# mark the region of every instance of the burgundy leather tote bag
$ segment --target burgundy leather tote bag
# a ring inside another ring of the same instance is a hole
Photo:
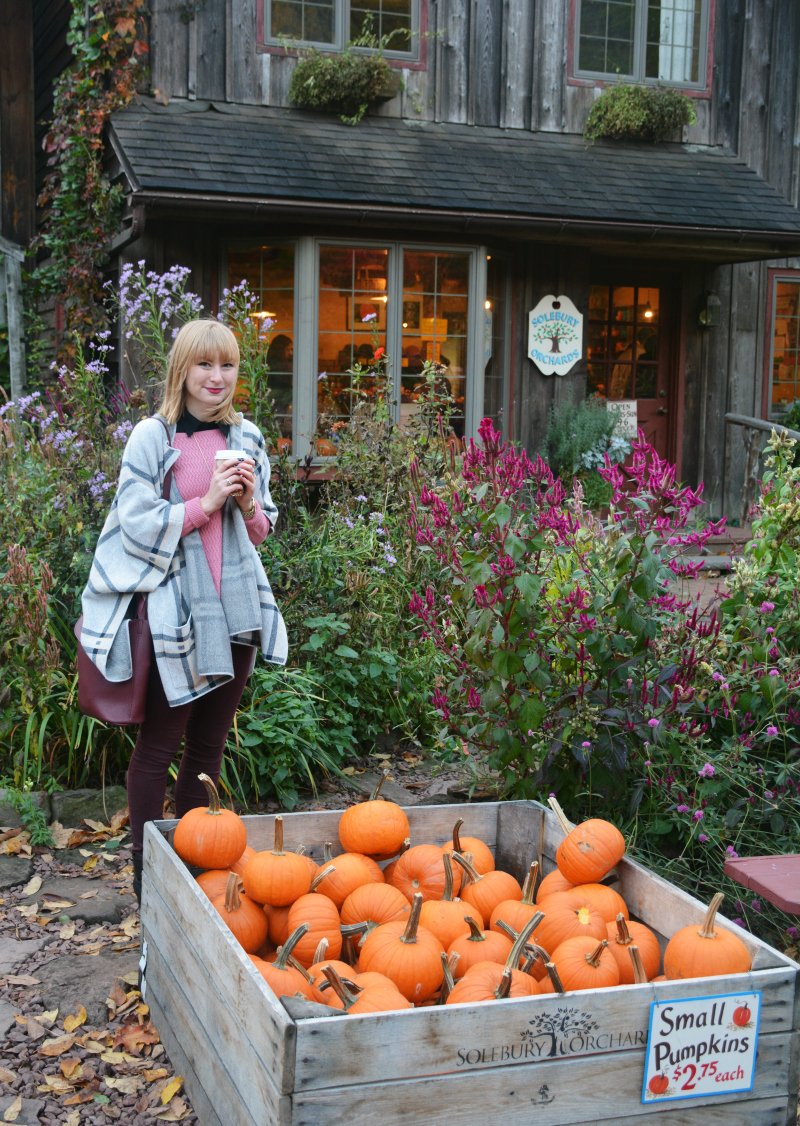
[[[153,650],[147,611],[147,595],[134,595],[138,603],[135,616],[125,622],[129,631],[133,672],[130,679],[120,682],[110,682],[102,675],[79,643],[84,615],[79,616],[73,631],[78,639],[77,653],[78,661],[78,707],[83,714],[115,726],[139,725],[144,721],[148,683]],[[171,468],[165,476],[162,498],[169,499],[172,476]],[[169,432],[164,424],[168,436]]]

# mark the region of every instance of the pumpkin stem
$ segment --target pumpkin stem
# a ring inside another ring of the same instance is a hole
[[[312,965],[317,965],[325,959],[329,945],[329,941],[327,937],[323,937],[320,941],[315,951],[312,961]]]
[[[548,961],[545,963],[545,967],[552,983],[556,993],[561,994],[565,993],[565,990],[559,976],[558,972],[554,963]]]
[[[464,818],[459,818],[455,824],[453,830],[452,840],[453,844],[453,850],[457,852],[461,853],[462,849],[460,841],[460,829],[464,822]]]
[[[545,916],[541,911],[537,911],[535,915],[526,923],[519,933],[515,940],[506,962],[507,968],[515,968],[519,966],[519,963],[523,955],[524,947],[532,933],[539,925]]]
[[[293,850],[298,855],[304,855],[306,852],[306,848],[305,844],[301,844]]]
[[[221,815],[222,811],[220,805],[219,794],[213,781],[206,773],[200,773],[198,778],[203,784],[207,792],[209,800],[209,805],[206,812],[210,815]]]
[[[337,870],[334,865],[328,865],[315,876],[310,884],[309,893],[315,892],[322,881],[333,872]]]
[[[556,816],[565,834],[569,834],[575,826],[569,821],[555,796],[548,797],[548,802]]]
[[[380,792],[383,785],[390,772],[388,769],[384,768],[382,774],[369,799],[371,802],[380,798]],[[379,800],[386,800],[382,798]]]
[[[283,819],[281,815],[279,814],[275,816],[274,831],[274,844],[272,852],[275,855],[284,855]]]
[[[339,999],[342,1001],[345,1011],[347,1011],[358,999],[357,995],[353,993],[350,989],[339,976],[335,969],[327,964],[322,971]]]
[[[525,961],[522,967],[523,971],[529,973],[538,958],[545,965],[550,959],[549,953],[542,947],[536,944],[529,943],[524,947]]]
[[[303,923],[289,936],[286,942],[280,949],[275,964],[276,967],[282,970],[286,969],[289,957],[296,945],[300,940],[309,930],[309,924]]]
[[[417,891],[413,897],[410,915],[404,933],[400,938],[400,941],[406,944],[415,944],[417,941],[417,933],[420,917],[421,908],[423,901],[423,895]]]
[[[486,941],[485,933],[481,930],[475,919],[469,916],[465,916],[464,920],[468,925],[470,929],[470,935],[467,940],[473,942],[482,942]]]
[[[712,939],[716,937],[716,933],[714,929],[715,919],[718,910],[724,898],[724,893],[716,893],[712,899],[707,910],[701,929],[698,933],[699,937]]]
[[[503,971],[501,981],[494,992],[495,997],[498,1001],[507,998],[510,992],[512,977],[511,969],[507,967]]]
[[[229,913],[239,910],[241,906],[240,893],[240,888],[244,885],[241,879],[236,873],[231,873],[228,878],[225,895],[225,910]]]
[[[436,1004],[439,1005],[444,1005],[455,983],[450,967],[447,955],[443,951],[439,952],[444,974],[444,978]]]
[[[452,863],[449,853],[443,852],[443,860],[445,875],[445,883],[444,892],[442,898],[443,902],[453,902],[453,876]]]
[[[505,935],[515,941],[518,936],[518,932],[503,920],[498,918],[496,925]]]
[[[457,951],[453,951],[448,954],[447,959],[451,974],[455,977],[456,969],[462,956]]]
[[[455,851],[452,854],[452,859],[456,861],[465,871],[473,884],[477,884],[483,878],[473,866],[471,854],[463,855]]]
[[[290,954],[287,960],[287,964],[302,974],[309,984],[313,984],[313,979],[308,971],[294,956]]]
[[[402,845],[399,851],[398,851],[396,859],[403,855],[410,850],[411,844],[410,838],[406,837],[403,841]]]
[[[632,937],[628,928],[627,923],[623,914],[619,913],[616,917],[616,921],[617,933],[616,942],[622,945],[629,946],[633,941]]]
[[[329,864],[333,859],[331,852],[332,845],[330,841],[326,841],[324,844],[323,864]]]
[[[604,939],[599,942],[597,947],[591,954],[587,954],[584,956],[587,963],[594,968],[598,968],[601,954],[604,948],[608,947],[608,941]]]
[[[647,977],[639,949],[637,945],[633,944],[628,947],[628,952],[633,965],[634,979],[634,983],[639,984],[647,983]]]
[[[526,878],[523,886],[522,903],[526,905],[533,905],[534,901],[534,894],[538,876],[539,865],[538,861],[533,861],[530,866],[529,872]]]

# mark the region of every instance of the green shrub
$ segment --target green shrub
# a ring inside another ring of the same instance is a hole
[[[593,104],[584,129],[584,137],[593,142],[600,137],[618,140],[643,140],[655,142],[667,140],[684,127],[696,123],[696,116],[692,100],[676,91],[638,85],[618,84],[607,88]]]

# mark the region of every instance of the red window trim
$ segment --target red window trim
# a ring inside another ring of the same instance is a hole
[[[415,61],[386,57],[387,62],[392,68],[422,71],[427,69],[427,40],[426,35],[428,23],[428,0],[420,0],[420,34],[419,59]],[[265,43],[264,0],[256,0],[256,52],[262,54],[287,54],[296,58],[299,52],[285,51],[284,47]],[[328,52],[331,57],[341,52]]]
[[[595,88],[603,88],[616,84],[616,80],[594,79],[575,76],[575,36],[576,0],[569,0],[567,80],[567,85]],[[712,89],[716,0],[709,0],[708,53],[705,88],[695,89],[678,86],[673,88],[691,98],[711,99]],[[260,4],[264,0],[257,0]]]
[[[770,389],[772,371],[773,345],[774,340],[772,329],[774,298],[775,287],[774,282],[776,276],[800,280],[800,269],[769,267],[767,273],[767,292],[765,338],[764,365],[763,370],[761,416],[762,420],[769,421]]]

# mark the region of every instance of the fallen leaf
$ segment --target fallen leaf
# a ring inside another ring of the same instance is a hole
[[[70,838],[74,830],[70,828],[63,827],[60,822],[54,821],[50,826],[50,831],[54,844],[55,848],[60,850],[66,848]]]
[[[106,1050],[101,1056],[101,1060],[113,1065],[124,1063],[129,1058],[136,1058],[134,1057],[128,1057],[126,1052],[117,1052],[110,1050]]]
[[[142,1072],[142,1076],[147,1083],[152,1083],[167,1076],[168,1072],[165,1068],[159,1068],[154,1070],[146,1070]]]
[[[98,955],[103,948],[103,943],[98,941],[86,944],[81,950],[75,951],[75,955]]]
[[[141,1003],[136,1006],[136,1014],[141,1017],[148,1016],[150,1011],[149,1006],[143,1003]]]
[[[83,824],[87,825],[96,832],[102,833],[105,832],[110,831],[110,826],[107,826],[100,822],[86,818],[84,818]]]
[[[29,906],[19,905],[15,909],[25,918],[33,918],[39,911],[39,906],[38,901]]]
[[[22,891],[22,895],[26,897],[34,895],[38,892],[42,885],[42,878],[35,874],[28,882]]]
[[[76,1057],[69,1057],[60,1061],[60,1069],[64,1077],[72,1081],[80,1077],[83,1071],[82,1062],[80,1058]]]
[[[130,938],[138,937],[141,930],[140,920],[135,916],[129,916],[120,926],[120,930]]]
[[[150,1057],[151,1060],[155,1060],[165,1053],[165,1049],[163,1044],[157,1043],[153,1048]]]
[[[42,910],[49,910],[51,911],[62,908],[70,908],[75,906],[75,902],[64,899],[62,896],[46,893],[42,897]]]
[[[85,858],[89,858],[95,855],[91,850],[80,848],[78,853]]]
[[[7,975],[4,979],[4,983],[7,984],[29,986],[37,985],[41,983],[39,979],[27,974],[23,974],[19,975]]]
[[[87,1039],[83,1041],[83,1045],[86,1050],[94,1054],[103,1054],[106,1050],[106,1046],[92,1039]]]
[[[181,1121],[186,1114],[188,1109],[184,1101],[179,1098],[175,1098],[168,1106],[155,1109],[149,1112],[153,1118],[161,1122],[174,1122]]]
[[[74,1089],[73,1085],[64,1078],[57,1075],[45,1076],[46,1081],[46,1085],[37,1087],[38,1092],[53,1093],[57,1095],[62,1095],[71,1093]]]
[[[126,808],[115,813],[111,818],[110,823],[110,827],[115,833],[122,829],[129,821],[129,815],[127,807]]]
[[[53,1010],[47,1011],[42,1014],[40,1019],[50,1021],[55,1021],[58,1015],[59,1010],[57,1008]]]
[[[0,1082],[5,1083],[9,1083],[14,1082],[17,1078],[17,1073],[0,1065]]]
[[[5,1122],[15,1122],[22,1108],[22,1098],[19,1094],[14,1101],[5,1111],[3,1117]]]
[[[157,1043],[159,1039],[158,1034],[150,1021],[146,1021],[144,1025],[132,1024],[126,1024],[117,1030],[112,1047],[115,1049],[121,1046],[132,1054],[137,1056],[141,1054],[139,1050],[140,1046]]]
[[[161,1093],[160,1098],[162,1105],[168,1104],[181,1088],[183,1084],[183,1078],[179,1076],[175,1076],[173,1080],[167,1085]]]
[[[39,1050],[39,1055],[52,1056],[57,1056],[68,1050],[75,1042],[75,1037],[68,1035],[65,1035],[46,1041]]]
[[[116,980],[109,993],[106,1003],[110,1007],[118,1009],[125,1005],[128,999],[126,992],[121,987]]]
[[[136,1103],[134,1108],[138,1114],[144,1113],[148,1106],[148,1096],[146,1092]]]
[[[64,1029],[66,1033],[71,1033],[87,1021],[87,1011],[84,1006],[80,1005],[77,1008],[75,1013],[65,1017],[64,1022]]]
[[[69,940],[75,935],[75,926],[74,922],[69,922],[62,926],[59,931],[59,938],[63,940]]]
[[[64,1126],[80,1126],[80,1110],[73,1110],[68,1116],[64,1123]]]
[[[138,986],[139,982],[139,977],[138,972],[132,971],[122,976],[120,980],[125,983],[132,986]]]
[[[96,888],[88,892],[80,894],[79,898],[84,900],[94,898],[98,894],[99,888]]]
[[[98,855],[94,855],[94,856],[85,862],[83,866],[83,871],[90,871],[94,869],[98,863],[99,857]]]
[[[127,1076],[129,1077],[109,1078],[104,1079],[106,1086],[113,1090],[117,1090],[124,1095],[132,1095],[137,1094],[143,1088],[142,1080],[135,1076]]]
[[[31,1017],[27,1017],[26,1021],[28,1036],[34,1040],[39,1039],[47,1035],[47,1031],[38,1021]]]
[[[117,1106],[113,1104],[110,1104],[104,1108],[106,1117],[110,1118],[115,1120],[121,1118],[122,1110]]]

